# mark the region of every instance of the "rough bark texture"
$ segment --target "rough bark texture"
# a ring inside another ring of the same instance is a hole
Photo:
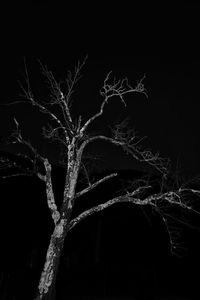
[[[61,219],[59,223],[56,225],[53,233],[51,237],[50,243],[47,251],[46,260],[44,266],[44,268],[41,275],[37,293],[35,300],[54,300],[56,299],[56,295],[55,284],[58,267],[61,253],[63,248],[65,238],[67,233],[66,220]]]

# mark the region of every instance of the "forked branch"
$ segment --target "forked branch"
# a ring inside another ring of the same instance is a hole
[[[106,202],[93,207],[85,211],[70,221],[69,226],[69,231],[80,222],[87,217],[97,212],[101,211],[114,204],[119,203],[127,202],[132,204],[144,206],[145,205],[150,205],[161,217],[166,227],[169,236],[169,240],[172,254],[179,255],[178,251],[182,249],[181,245],[177,239],[179,234],[179,228],[171,225],[171,217],[173,217],[166,212],[171,207],[176,206],[187,211],[193,212],[199,214],[199,212],[192,208],[192,206],[185,202],[184,192],[179,190],[175,191],[171,191],[164,193],[158,193],[148,196],[144,198],[140,198],[139,196],[142,191],[150,187],[149,185],[144,185],[131,192],[128,192],[122,196],[116,197]],[[197,193],[200,197],[200,190],[191,189],[189,193],[196,195]],[[175,222],[181,222],[180,220],[174,217]]]
[[[80,134],[82,137],[87,128],[92,122],[103,114],[105,105],[111,97],[118,96],[124,105],[126,107],[126,103],[124,99],[124,95],[130,93],[135,93],[133,92],[139,93],[143,93],[147,97],[144,86],[143,81],[145,77],[145,76],[137,83],[136,87],[131,86],[129,83],[127,78],[125,78],[121,80],[116,81],[116,79],[113,80],[112,83],[109,83],[110,76],[111,72],[109,72],[106,77],[104,81],[104,84],[100,92],[101,95],[104,99],[100,107],[100,110],[94,115],[89,119],[86,122],[83,126],[80,131]]]

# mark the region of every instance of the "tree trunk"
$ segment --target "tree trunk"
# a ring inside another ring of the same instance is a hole
[[[51,237],[49,246],[47,251],[45,264],[42,272],[41,275],[35,300],[56,300],[56,288],[55,286],[58,267],[61,253],[63,248],[64,242],[67,232],[67,227],[63,225],[65,224],[64,220],[61,220],[55,227],[54,231]]]

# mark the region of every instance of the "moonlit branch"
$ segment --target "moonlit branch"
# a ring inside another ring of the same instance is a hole
[[[53,120],[60,126],[58,127],[62,127],[65,133],[67,143],[68,141],[68,135],[67,131],[65,127],[62,123],[60,119],[52,112],[43,105],[37,101],[35,99],[30,86],[30,82],[28,73],[27,68],[25,63],[25,79],[26,87],[21,84],[23,83],[20,83],[20,87],[21,87],[23,93],[21,96],[28,100],[33,106],[36,106],[39,110],[41,112],[50,116],[52,120]],[[43,66],[43,71],[46,72],[46,75],[49,81],[51,82],[53,91],[54,93],[59,87],[59,86],[54,78],[52,73],[47,71]]]
[[[75,66],[74,71],[75,72],[68,71],[68,77],[67,75],[66,81],[68,89],[66,94],[65,96],[66,102],[68,105],[71,98],[72,93],[74,92],[74,88],[77,83],[80,79],[81,78],[81,74],[80,73],[85,64],[87,60],[88,56],[86,55],[82,63],[78,62],[77,66]]]
[[[132,191],[133,192],[128,192],[124,195],[114,198],[102,204],[93,207],[85,211],[70,221],[69,226],[69,231],[80,222],[87,217],[97,212],[101,211],[114,204],[126,202],[131,203],[137,205],[150,205],[161,218],[166,228],[167,232],[169,236],[169,240],[172,254],[179,255],[179,251],[184,249],[181,244],[179,240],[179,234],[180,236],[179,227],[173,225],[171,219],[175,220],[175,223],[179,222],[183,222],[172,215],[167,213],[166,209],[172,206],[176,206],[194,213],[200,214],[199,212],[194,209],[189,205],[184,200],[183,194],[178,191],[169,191],[165,193],[158,193],[147,197],[143,199],[136,197],[135,196],[145,189],[151,187],[147,185],[138,188]],[[192,190],[189,192],[196,194],[197,190]],[[166,206],[162,205],[166,202]]]
[[[86,193],[90,191],[100,184],[109,179],[118,175],[117,173],[113,173],[113,174],[108,175],[92,184],[91,184],[86,188],[80,192],[76,193],[76,198],[81,196]]]
[[[58,83],[53,74],[52,71],[51,71],[39,61],[41,68],[43,74],[47,80],[49,89],[51,94],[51,100],[47,103],[50,105],[58,105],[61,109],[63,117],[65,121],[66,126],[70,131],[72,134],[72,120],[68,105],[68,103],[66,100],[66,98],[62,90],[61,89],[61,83]]]
[[[80,148],[81,151],[90,143],[97,140],[103,140],[112,144],[122,147],[123,150],[128,154],[138,161],[147,163],[147,164],[151,165],[165,176],[168,172],[168,168],[169,160],[160,157],[158,153],[154,154],[149,150],[142,150],[139,144],[143,139],[138,140],[136,137],[132,136],[131,139],[126,138],[116,137],[113,138],[101,135],[100,135],[89,138],[83,142]]]
[[[141,205],[145,205],[150,204],[148,198],[143,200],[141,200],[138,198],[134,198],[126,194],[126,195],[118,197],[116,197],[102,204],[100,204],[85,211],[72,220],[71,221],[69,225],[69,230],[70,230],[81,221],[94,213],[101,211],[110,206],[116,203],[119,203],[128,202]]]
[[[52,218],[54,222],[54,224],[56,224],[60,218],[60,214],[58,210],[56,205],[55,200],[52,183],[51,176],[51,165],[48,160],[49,159],[45,159],[44,164],[46,172],[46,174],[44,178],[45,183],[46,187],[46,191],[47,199],[48,206],[51,213]]]
[[[106,77],[104,81],[104,84],[100,92],[101,95],[104,99],[100,107],[100,110],[94,115],[89,119],[86,122],[83,126],[80,131],[80,135],[82,136],[84,132],[85,132],[87,128],[92,122],[103,114],[105,105],[111,97],[118,96],[122,102],[125,107],[126,103],[124,99],[124,95],[130,93],[136,92],[145,94],[146,98],[148,96],[147,95],[145,91],[144,84],[141,82],[144,80],[145,76],[139,81],[136,87],[132,87],[129,83],[127,78],[122,79],[117,81],[114,79],[112,83],[108,83],[109,81],[111,72],[109,72]]]
[[[14,130],[13,131],[11,135],[8,139],[8,144],[11,143],[16,144],[14,143],[19,143],[23,144],[29,148],[34,155],[42,161],[44,161],[45,160],[32,145],[30,141],[28,141],[22,137],[21,130],[20,130],[18,121],[14,117],[14,121],[16,125],[16,129]]]

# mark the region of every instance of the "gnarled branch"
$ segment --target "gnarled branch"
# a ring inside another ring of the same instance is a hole
[[[104,99],[100,107],[100,110],[94,115],[91,118],[87,120],[83,126],[80,131],[80,136],[84,136],[83,135],[87,128],[92,122],[103,114],[105,105],[111,97],[118,96],[124,105],[125,107],[126,105],[124,98],[124,95],[130,93],[136,92],[145,94],[146,98],[147,96],[144,86],[143,81],[145,77],[145,76],[140,80],[136,86],[136,87],[131,86],[129,83],[127,78],[122,79],[117,81],[114,79],[112,83],[108,83],[110,76],[111,72],[109,72],[106,77],[104,81],[104,84],[100,92],[101,95]]]

